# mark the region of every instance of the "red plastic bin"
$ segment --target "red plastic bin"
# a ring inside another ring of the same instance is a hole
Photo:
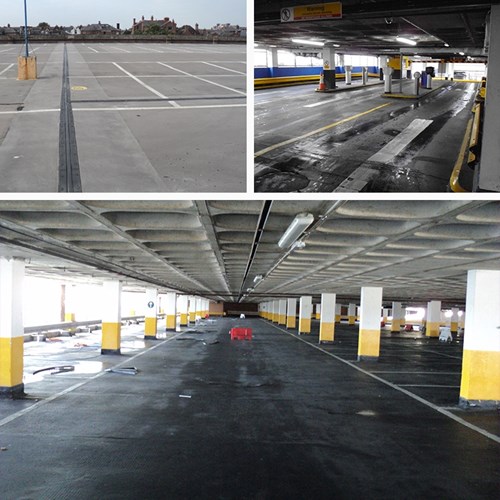
[[[250,328],[233,328],[230,330],[231,340],[252,340],[252,329]]]

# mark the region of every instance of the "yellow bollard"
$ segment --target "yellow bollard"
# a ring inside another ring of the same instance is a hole
[[[37,80],[37,65],[35,56],[28,56],[30,57],[22,56],[18,56],[18,80]]]

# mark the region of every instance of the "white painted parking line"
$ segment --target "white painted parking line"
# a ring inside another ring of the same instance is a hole
[[[448,385],[428,384],[398,384],[397,383],[398,387],[405,387],[426,388],[450,388],[459,389],[460,387],[461,386],[453,385]]]
[[[145,50],[145,51],[149,52],[164,53],[161,51],[150,47],[146,48],[138,46],[136,48],[141,50]]]
[[[389,162],[409,145],[409,143],[413,140],[428,127],[429,127],[434,120],[415,119],[408,127],[379,151],[371,157],[370,157],[368,161],[379,162],[384,164]]]
[[[377,381],[402,393],[458,423],[474,431],[495,442],[500,443],[500,436],[489,432],[461,418],[449,411],[401,387],[373,374],[354,363],[344,359],[326,350],[299,337],[295,334],[268,322],[260,320],[271,326],[302,342],[310,347],[320,351],[342,363],[368,376]]]
[[[201,77],[194,75],[191,74],[182,70],[180,70],[169,65],[161,62],[157,62],[158,64],[166,67],[175,71],[185,74],[185,75],[205,82],[225,89],[239,94],[242,95],[246,95],[246,93],[217,83]]]
[[[223,69],[227,71],[236,73],[241,75],[246,76],[246,73],[218,65],[209,62],[205,62],[204,60],[203,64],[204,64],[222,69]]]
[[[0,75],[4,74],[5,73],[14,66],[14,64],[10,64],[10,65],[6,67],[6,68],[1,71],[0,70]]]
[[[113,64],[119,69],[126,74],[135,81],[148,90],[159,97],[166,100],[169,100],[169,103],[173,106],[178,107],[179,105],[174,101],[170,101],[168,97],[165,96],[161,93],[145,83],[131,73],[126,70],[118,64],[114,62]]]
[[[96,53],[98,53],[100,52],[95,49],[89,46],[87,46],[87,48]]]
[[[0,53],[11,52],[9,51],[13,50],[13,48],[8,48],[10,49],[0,50]]]
[[[332,104],[337,102],[339,100],[334,98],[330,98],[311,104],[305,105],[302,107],[307,108],[312,108],[328,104]]]
[[[111,47],[117,50],[121,51],[125,53],[130,53],[130,51],[117,47]]]

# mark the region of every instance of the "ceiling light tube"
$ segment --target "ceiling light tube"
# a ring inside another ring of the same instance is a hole
[[[256,275],[253,281],[255,282],[253,283],[257,283],[260,282],[263,278],[263,276],[261,275]]]
[[[305,230],[314,220],[314,216],[309,213],[299,213],[295,218],[285,232],[279,241],[277,245],[281,248],[287,248],[291,246],[302,234]]]
[[[324,46],[324,43],[322,42],[309,40],[297,39],[292,39],[291,41],[298,44],[310,45],[317,46]]]
[[[403,37],[396,37],[396,41],[398,41],[398,42],[414,46],[417,45],[417,42],[414,41]]]

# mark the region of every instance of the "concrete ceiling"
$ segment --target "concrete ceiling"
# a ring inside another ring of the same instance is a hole
[[[488,13],[491,5],[499,1],[463,0],[446,0],[437,2],[433,0],[401,0],[397,2],[374,0],[343,0],[343,18],[337,20],[282,23],[280,19],[280,9],[294,6],[324,3],[319,0],[255,0],[255,40],[259,43],[292,49],[300,46],[292,42],[290,38],[309,39],[341,45],[338,49],[339,53],[368,53],[376,55],[399,52],[402,47],[406,53],[423,53],[427,51],[437,57],[453,56],[460,51],[472,56],[484,55],[485,36]],[[394,40],[398,35],[415,40],[419,44],[413,49]],[[451,47],[446,49],[445,42]]]
[[[500,201],[253,201],[0,201],[0,255],[27,259],[27,272],[33,275],[51,276],[62,280],[99,282],[119,276],[129,286],[157,285],[163,292],[169,289],[229,301],[256,301],[267,298],[336,292],[341,299],[358,298],[361,286],[380,286],[384,288],[384,298],[416,302],[439,299],[449,303],[462,304],[465,296],[467,269],[500,269]],[[289,251],[280,249],[277,243],[296,215],[302,212],[312,213],[314,221],[302,238],[306,248]],[[256,275],[265,277],[257,286],[253,283]]]

